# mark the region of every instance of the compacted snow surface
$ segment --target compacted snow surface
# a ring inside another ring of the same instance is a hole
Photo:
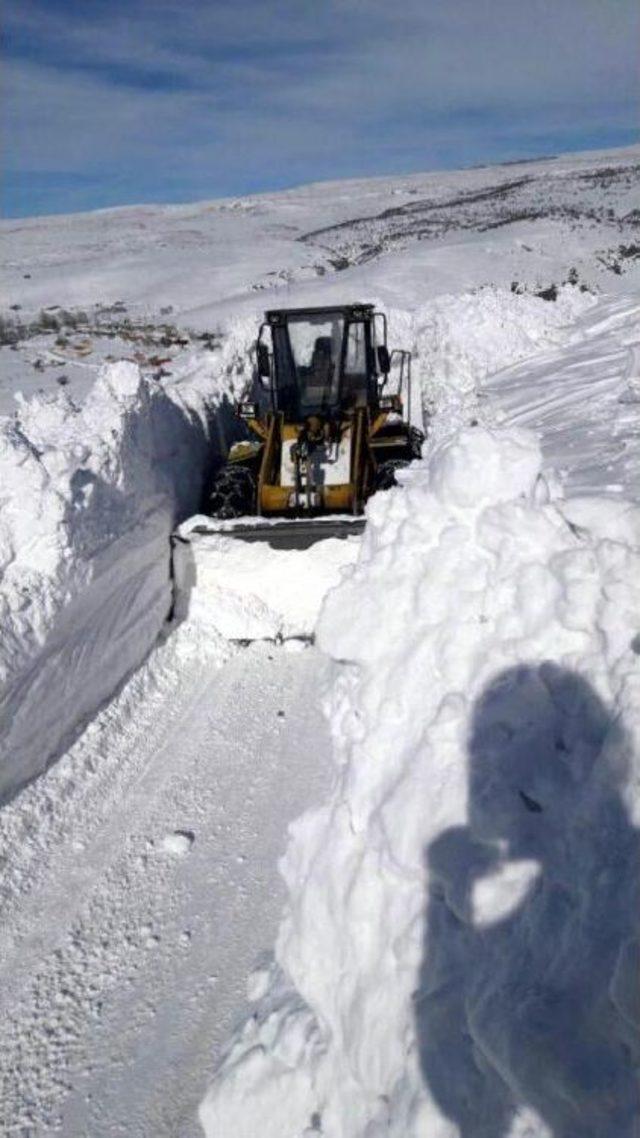
[[[234,201],[3,223],[9,303],[0,320],[0,816],[1,1126],[18,1135],[196,1135],[200,1122],[209,1138],[409,1135],[453,1138],[626,1138],[634,1133],[639,1029],[637,879],[639,673],[640,293],[637,148],[492,169],[333,184]],[[391,344],[414,352],[411,419],[429,430],[423,461],[401,475],[401,486],[370,501],[365,536],[289,555],[206,537],[188,543],[172,591],[168,535],[201,507],[208,476],[237,432],[231,405],[250,381],[247,351],[265,307],[375,300],[389,316]]]
[[[2,888],[0,1043],[3,1073],[2,1116],[8,1132],[98,1136],[197,1135],[195,1104],[205,1088],[212,1057],[246,996],[247,977],[274,935],[284,892],[274,867],[284,848],[286,823],[327,787],[329,732],[317,705],[304,695],[322,682],[324,660],[311,649],[295,655],[274,645],[233,651],[198,643],[178,631],[113,707],[102,713],[70,752],[3,811],[4,870]]]

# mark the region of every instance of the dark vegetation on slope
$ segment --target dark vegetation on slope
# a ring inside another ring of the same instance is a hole
[[[298,240],[322,248],[331,254],[329,262],[337,271],[372,259],[394,248],[402,248],[411,241],[437,240],[452,232],[470,230],[484,232],[516,223],[546,219],[568,222],[572,227],[597,225],[612,228],[617,232],[640,226],[640,211],[627,209],[629,191],[640,181],[640,164],[628,164],[582,172],[529,174],[451,197],[421,198],[367,217],[358,217],[330,226],[308,232]],[[607,190],[607,206],[602,205],[602,190]]]

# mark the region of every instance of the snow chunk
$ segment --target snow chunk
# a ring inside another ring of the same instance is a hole
[[[102,373],[101,381],[118,400],[129,400],[138,396],[140,381],[139,369],[135,363],[127,361],[118,361],[111,365]]]
[[[465,508],[483,502],[507,501],[519,496],[530,497],[541,469],[541,453],[538,439],[529,432],[512,430],[500,436],[482,427],[463,429],[451,444],[441,447],[432,458],[429,467],[431,486],[442,503]]]
[[[162,840],[162,848],[165,853],[177,858],[183,858],[190,852],[195,841],[195,834],[191,831],[187,831],[179,830],[165,836]]]

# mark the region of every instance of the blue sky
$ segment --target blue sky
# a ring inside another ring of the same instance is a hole
[[[633,0],[302,0],[4,0],[3,214],[11,216],[72,211],[138,202],[176,202],[274,189],[316,180],[457,167],[588,148],[626,145],[638,139],[640,4]]]

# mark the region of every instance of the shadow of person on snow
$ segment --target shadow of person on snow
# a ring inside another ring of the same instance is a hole
[[[463,1138],[507,1138],[518,1107],[532,1108],[552,1138],[630,1138],[636,1131],[640,1102],[634,1069],[640,1057],[640,972],[638,968],[639,864],[638,836],[628,819],[620,794],[630,752],[628,735],[581,676],[552,664],[518,667],[502,673],[488,687],[475,707],[470,733],[468,825],[445,830],[425,851],[430,891],[423,959],[415,1008],[421,1070],[432,1097]]]

